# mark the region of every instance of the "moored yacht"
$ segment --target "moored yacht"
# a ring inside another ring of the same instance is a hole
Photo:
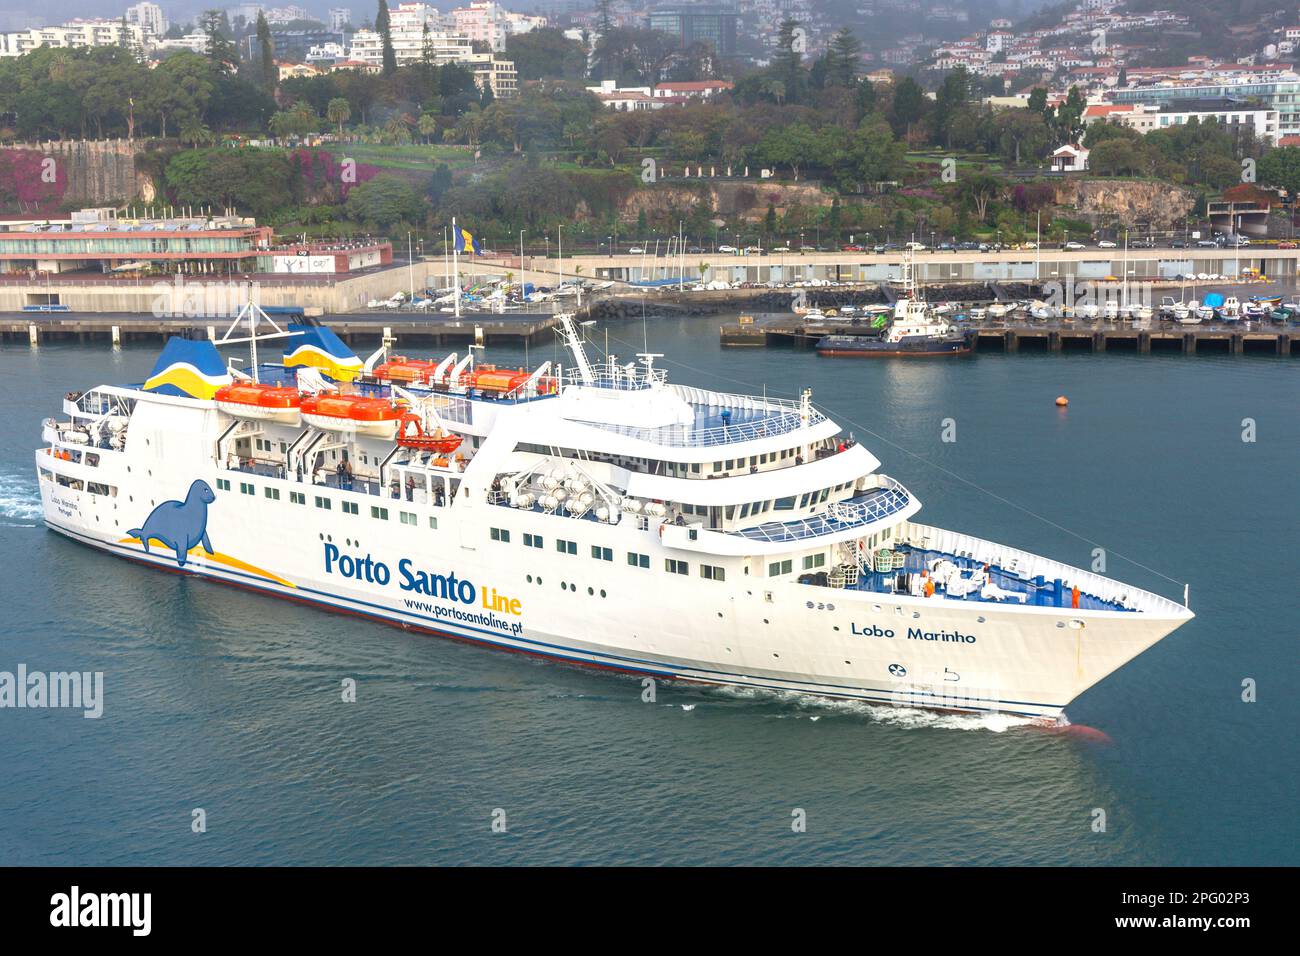
[[[244,587],[272,596],[538,656],[670,679],[965,711],[998,711],[1045,718],[1193,617],[1184,604],[1011,546],[921,523],[919,499],[803,394],[794,402],[670,383],[654,354],[591,361],[572,316],[560,317],[569,362],[522,370],[485,365],[475,355],[409,359],[380,350],[363,361],[325,327],[304,320],[282,329],[250,305],[245,311],[248,336],[228,334],[219,342],[172,339],[144,383],[98,385],[66,397],[60,414],[46,420],[35,463],[47,527],[75,541],[148,566]],[[228,365],[217,346],[279,338],[286,343],[281,361]]]

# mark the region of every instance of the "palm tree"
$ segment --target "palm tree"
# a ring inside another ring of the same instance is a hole
[[[351,118],[351,109],[348,100],[342,97],[337,97],[330,100],[327,105],[326,116],[329,121],[337,125],[339,136],[342,137],[343,125]]]
[[[437,131],[437,118],[429,113],[422,113],[417,122],[417,127],[420,134],[424,139],[425,144],[428,145],[430,137]]]
[[[179,139],[184,143],[190,143],[195,150],[201,144],[210,145],[215,141],[215,137],[209,127],[196,117],[186,121],[179,132]]]

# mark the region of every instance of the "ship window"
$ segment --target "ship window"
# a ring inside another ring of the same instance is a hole
[[[788,496],[790,497],[779,498],[775,500],[775,506],[776,510],[793,510],[795,507],[795,496]]]
[[[383,507],[375,506],[371,506],[370,511],[372,519],[373,518],[384,520],[388,520],[388,509]]]
[[[735,509],[735,505],[728,505],[725,510],[725,514],[726,520],[730,520],[734,517]]]
[[[429,516],[429,526],[431,529],[436,530],[438,526],[437,520],[437,516]]]
[[[266,498],[273,500],[280,500],[280,493],[279,489],[273,488],[268,486],[264,490]]]
[[[717,473],[722,470],[722,461],[718,461],[713,463],[712,468],[713,472]]]
[[[612,561],[612,549],[610,548],[592,545],[591,548],[592,557],[597,560]]]
[[[691,463],[691,472],[695,474],[699,474],[701,470],[701,466],[700,463]]]
[[[529,533],[524,533],[523,538],[523,542],[525,547],[542,548],[544,541],[542,536]]]
[[[359,506],[356,502],[341,501],[342,510],[346,513],[356,515],[359,513]]]
[[[255,495],[255,488],[253,484],[244,482],[240,482],[240,491],[242,494],[251,495]]]
[[[799,507],[802,508],[806,507],[808,503],[809,495],[810,494],[806,493],[800,497]]]
[[[325,510],[330,510],[332,506],[331,501],[328,497],[314,496],[315,507]]]
[[[629,566],[637,567],[645,569],[648,569],[650,565],[649,556],[645,554],[641,554],[633,552],[627,552],[627,562]]]
[[[824,503],[827,499],[830,493],[830,489],[823,489],[820,495],[819,503]]]
[[[750,509],[750,503],[746,503],[742,505],[741,510],[739,516],[742,520],[748,516]]]
[[[769,563],[768,576],[771,577],[791,573],[792,569],[792,559]]]
[[[665,559],[665,569],[670,573],[685,575],[689,574],[689,567],[688,562],[675,559]]]
[[[491,540],[506,543],[510,542],[510,533],[508,529],[503,529],[492,527],[490,533]]]
[[[572,555],[576,555],[576,542],[569,541],[562,539],[556,539],[556,547],[557,551]]]
[[[402,524],[407,525],[414,526],[418,524],[417,516],[413,513],[402,511],[399,514],[399,519]]]
[[[229,480],[219,478],[217,481],[218,490],[230,491],[231,486]]]
[[[305,494],[300,492],[292,491],[290,493],[290,502],[301,505],[305,505]]]
[[[825,564],[825,553],[818,553],[813,555],[808,555],[803,558],[802,567],[806,570],[818,567],[823,567]]]
[[[725,569],[720,566],[713,566],[701,564],[700,568],[701,576],[706,579],[718,581],[723,581],[725,578]]]

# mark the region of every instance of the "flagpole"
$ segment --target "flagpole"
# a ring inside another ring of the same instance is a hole
[[[457,251],[459,242],[459,236],[455,217],[453,215],[452,224],[452,233],[453,241],[452,245],[453,279],[453,284],[455,292],[454,306],[454,312],[455,318],[459,320],[461,315],[460,306],[460,292]]]

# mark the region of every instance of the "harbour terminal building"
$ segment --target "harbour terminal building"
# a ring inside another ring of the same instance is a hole
[[[232,215],[159,218],[121,218],[113,208],[75,211],[68,220],[10,221],[0,224],[0,275],[73,273],[108,276],[173,274],[212,276],[257,273],[282,274],[338,274],[392,264],[392,248],[389,242],[376,240],[285,245],[274,245],[272,227],[257,225],[254,219]]]
[[[180,312],[195,290],[224,290],[257,286],[259,301],[267,305],[303,305],[331,312],[359,309],[378,294],[388,296],[407,276],[407,268],[393,265],[393,248],[387,240],[364,238],[283,244],[274,243],[273,230],[250,219],[232,215],[125,218],[112,209],[85,209],[64,220],[12,220],[0,222],[0,312],[24,310],[139,313]],[[225,314],[225,306],[201,308],[201,314]]]

